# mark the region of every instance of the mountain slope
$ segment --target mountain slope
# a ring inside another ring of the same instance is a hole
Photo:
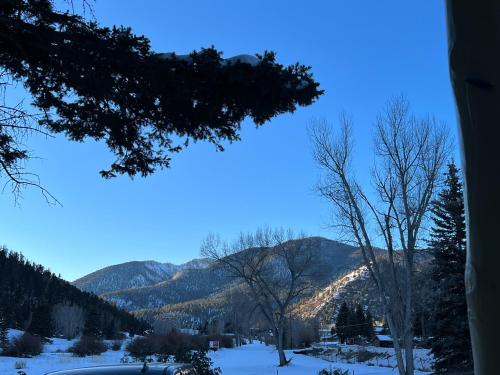
[[[124,289],[139,288],[153,285],[169,279],[179,272],[191,269],[201,269],[207,267],[207,260],[201,259],[196,259],[187,263],[179,265],[175,265],[170,263],[162,263],[154,261],[133,261],[107,267],[94,272],[72,282],[72,284],[84,291],[91,292],[98,295],[105,293]]]
[[[364,265],[360,265],[352,270],[333,278],[332,281],[317,287],[316,292],[306,295],[293,306],[293,317],[300,320],[316,319],[320,324],[329,325],[333,322],[341,303],[345,301],[352,305],[359,304],[369,306],[372,314],[376,317],[382,317],[382,310],[375,287]],[[151,323],[164,319],[175,320],[180,326],[195,328],[205,321],[222,320],[232,319],[232,313],[236,310],[239,315],[244,315],[249,306],[247,298],[243,296],[245,291],[241,284],[234,288],[228,288],[205,297],[166,305],[160,308],[150,308],[134,311],[134,315]]]
[[[0,315],[9,327],[17,328],[48,337],[54,334],[73,337],[85,330],[93,330],[101,332],[110,337],[120,330],[125,330],[135,333],[142,333],[147,326],[130,314],[105,301],[94,295],[82,291],[58,277],[42,266],[28,261],[19,253],[9,251],[4,248],[0,248]]]
[[[132,311],[141,310],[143,315],[150,316],[168,312],[179,311],[184,307],[190,306],[193,311],[203,311],[204,306],[213,306],[211,299],[222,300],[226,298],[230,287],[235,286],[235,280],[229,277],[219,265],[212,264],[205,268],[196,270],[186,270],[178,273],[173,277],[165,281],[152,285],[139,288],[132,288],[104,293],[100,296],[115,303],[119,306]],[[323,288],[347,270],[354,270],[362,264],[362,257],[359,250],[349,245],[319,237],[313,237],[295,241],[294,245],[306,247],[313,252],[316,266],[312,276],[316,288]],[[219,314],[218,308],[222,305],[218,302],[211,311],[215,314]],[[164,308],[150,313],[144,310]]]
[[[205,260],[202,267],[195,269],[188,267],[155,284],[105,292],[100,296],[152,323],[164,320],[175,320],[181,327],[194,328],[205,322],[217,320],[228,322],[235,313],[242,317],[255,306],[249,300],[242,283],[232,278],[216,263],[209,263]],[[304,320],[313,319],[325,324],[331,324],[341,303],[345,301],[353,306],[359,304],[369,308],[374,317],[381,318],[382,314],[378,293],[365,268],[361,251],[354,247],[335,241],[319,237],[312,237],[294,241],[294,245],[313,252],[314,263],[311,290],[294,304],[294,317]],[[422,251],[415,255],[419,267],[428,263],[429,257],[428,252]],[[382,258],[386,253],[382,250],[377,250]],[[278,267],[275,272],[281,272]]]

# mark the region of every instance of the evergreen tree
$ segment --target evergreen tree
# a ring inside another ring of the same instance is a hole
[[[3,353],[7,348],[9,343],[8,338],[8,331],[7,324],[6,320],[2,311],[0,311],[0,351]]]
[[[100,173],[106,178],[121,174],[149,176],[156,168],[169,167],[172,155],[180,151],[193,141],[204,140],[214,144],[218,150],[223,150],[224,144],[239,140],[242,121],[249,116],[258,126],[282,113],[294,112],[298,106],[311,105],[323,92],[313,78],[309,67],[299,64],[284,66],[276,62],[274,53],[269,52],[244,58],[222,59],[222,53],[214,48],[206,48],[186,56],[158,53],[151,49],[150,42],[146,37],[136,35],[127,27],[102,27],[70,12],[57,11],[54,0],[0,0],[0,70],[17,82],[22,83],[33,99],[31,105],[43,113],[38,122],[50,132],[62,133],[72,140],[81,141],[90,138],[103,141],[116,158],[109,168]],[[28,157],[26,150],[19,147],[19,139],[12,133],[0,126],[0,138],[3,150],[0,154],[0,168],[11,172],[17,164]]]
[[[458,176],[459,172],[453,162],[448,165],[445,183],[445,187],[433,205],[432,211],[434,224],[430,243],[434,253],[433,278],[436,284],[438,299],[436,307],[434,338],[432,344],[432,352],[436,358],[435,369],[439,371],[462,370],[472,368],[472,355],[468,322],[464,278],[466,255],[466,243],[465,216],[462,185]]]
[[[207,355],[206,351],[202,350],[198,350],[193,353],[190,357],[189,361],[193,366],[196,370],[197,375],[220,375],[222,372],[219,367],[213,369],[213,361]]]
[[[364,334],[365,326],[366,322],[366,318],[362,307],[358,304],[356,308],[353,312],[353,325],[352,323],[353,331],[353,336],[360,336]]]
[[[54,332],[52,318],[51,314],[52,308],[48,305],[40,305],[34,310],[32,320],[30,325],[28,328],[29,332],[40,336],[46,338],[52,337]]]
[[[336,321],[336,330],[341,342],[344,343],[350,334],[349,324],[350,322],[350,310],[346,302],[343,302],[339,310]]]
[[[122,330],[137,334],[141,334],[149,327],[145,322],[92,294],[84,292],[67,282],[57,277],[42,266],[28,261],[19,253],[9,251],[5,248],[0,248],[0,310],[3,314],[3,318],[10,327],[26,328],[26,322],[31,322],[27,329],[39,335],[47,337],[51,336],[51,330],[56,328],[56,324],[52,325],[52,311],[54,306],[62,304],[73,305],[84,310],[87,315],[93,310],[96,315],[94,331],[101,332],[105,329],[105,324],[111,320],[115,322],[115,331]]]
[[[92,336],[97,338],[102,336],[102,332],[101,327],[102,327],[101,320],[101,314],[97,311],[93,309],[91,309],[88,313],[85,321],[85,325],[83,333],[86,335]]]
[[[114,319],[110,318],[108,321],[105,325],[103,331],[104,338],[109,340],[114,339],[119,332],[119,327],[117,323]]]
[[[363,334],[368,340],[371,340],[375,335],[373,323],[373,318],[371,313],[369,309],[368,308],[366,313],[365,320],[365,324]]]

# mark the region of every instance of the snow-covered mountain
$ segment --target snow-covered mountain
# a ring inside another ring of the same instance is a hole
[[[346,301],[353,306],[359,304],[370,308],[372,314],[376,317],[382,316],[382,309],[378,300],[378,294],[365,266],[361,265],[349,271],[335,276],[329,275],[330,282],[317,282],[315,292],[305,296],[293,306],[293,317],[303,320],[314,319],[326,327],[332,323],[342,302]],[[224,319],[228,313],[228,309],[234,308],[236,302],[236,309],[244,309],[248,306],[247,301],[241,295],[241,285],[232,287],[223,289],[212,294],[207,297],[166,304],[160,308],[148,308],[134,311],[135,315],[150,322],[156,321],[166,317],[176,320],[184,327],[195,327],[201,322],[217,319]],[[228,301],[231,301],[233,306],[228,306]]]
[[[80,289],[91,291],[144,319],[152,323],[167,319],[177,320],[182,327],[195,328],[202,322],[216,320],[224,321],[235,307],[240,303],[240,309],[249,310],[249,302],[242,284],[227,274],[219,264],[205,260],[196,259],[183,265],[178,266],[150,261],[144,262],[130,262],[105,268],[88,275],[74,282]],[[382,313],[377,291],[367,272],[360,249],[335,241],[319,237],[311,237],[294,241],[294,246],[304,247],[313,252],[315,268],[309,280],[312,284],[309,292],[296,302],[293,309],[295,317],[303,320],[314,319],[325,325],[331,324],[340,305],[344,300],[352,305],[360,304],[370,308],[372,314],[376,317],[380,317]],[[418,264],[425,264],[430,257],[424,252],[417,258]],[[385,253],[380,249],[380,257]],[[280,272],[279,265],[275,272]]]
[[[140,312],[140,316],[145,316],[151,321],[159,314],[169,313],[194,315],[200,317],[206,315],[208,311],[205,307],[210,306],[210,315],[216,315],[223,314],[226,305],[225,301],[229,296],[231,287],[237,286],[237,282],[226,274],[220,266],[214,263],[207,266],[207,262],[197,260],[191,263],[197,267],[186,267],[174,273],[165,273],[161,281],[155,283],[153,278],[147,285],[143,283],[137,287],[116,288],[117,283],[111,283],[113,288],[107,283],[107,291],[101,293],[100,296],[130,311]],[[318,289],[325,287],[345,272],[358,268],[362,263],[362,257],[359,250],[351,246],[335,241],[319,237],[313,237],[295,241],[295,246],[304,246],[313,251],[315,262],[313,281]],[[131,280],[138,277],[127,269],[126,275],[120,275],[120,279]],[[108,281],[109,276],[104,279],[100,274],[100,282]],[[110,271],[104,268],[105,273]]]
[[[208,267],[209,261],[204,259],[195,259],[180,265],[168,263],[162,263],[154,261],[133,261],[106,267],[89,274],[72,282],[79,289],[99,295],[109,292],[120,290],[147,287],[168,280],[178,273],[193,269],[198,270]]]
[[[218,264],[198,259],[180,266],[151,262],[131,262],[105,268],[88,275],[73,283],[82,289],[91,291],[127,310],[132,311],[138,316],[151,322],[170,316],[182,321],[183,326],[193,325],[197,322],[221,318],[228,313],[229,300],[233,301],[241,285],[227,274]],[[375,315],[378,315],[377,294],[365,268],[361,251],[355,247],[335,241],[319,237],[313,237],[295,241],[296,246],[305,246],[314,252],[315,266],[312,279],[314,292],[304,296],[294,307],[296,316],[303,319],[315,318],[327,324],[334,317],[340,301],[345,300],[353,304],[369,305]]]

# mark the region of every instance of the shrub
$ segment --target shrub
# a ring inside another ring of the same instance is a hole
[[[367,351],[369,350],[363,349],[357,352],[357,362],[364,362],[372,359],[378,356],[378,353]]]
[[[80,357],[84,357],[90,355],[100,355],[108,349],[106,344],[100,339],[90,335],[84,335],[71,347],[67,350],[75,356]]]
[[[16,361],[14,365],[15,369],[19,370],[22,369],[26,368],[26,362],[24,361]]]
[[[140,361],[144,361],[147,357],[157,353],[158,349],[157,343],[149,335],[144,337],[137,337],[127,344],[126,349],[132,357]]]
[[[29,357],[38,355],[42,352],[43,346],[42,341],[40,337],[26,332],[26,333],[13,339],[6,352],[7,355],[18,357]]]
[[[317,375],[349,375],[349,370],[343,370],[339,368],[332,368],[330,369],[323,369],[317,373],[319,374]]]
[[[312,344],[313,342],[317,341],[315,331],[309,328],[311,327],[307,326],[301,326],[303,327],[299,327],[299,330],[297,336],[297,342],[299,347],[302,348],[309,348]]]
[[[229,336],[227,336],[223,335],[221,341],[220,340],[220,345],[225,348],[234,348],[234,341],[233,337]]]
[[[122,345],[122,341],[120,340],[115,340],[111,345],[111,349],[114,351],[118,351],[120,350]]]
[[[116,332],[115,339],[118,340],[124,340],[128,337],[127,336],[124,332],[118,332],[117,334]]]
[[[105,335],[105,339],[110,340],[116,341],[120,340],[121,341],[127,338],[127,336],[125,333],[121,332],[114,332],[112,333],[107,333],[109,334]]]
[[[211,359],[206,355],[206,351],[202,350],[198,350],[191,355],[190,362],[196,370],[197,375],[220,375],[222,372],[220,368],[212,368],[213,363]]]
[[[137,337],[128,344],[126,348],[130,355],[137,360],[144,361],[149,357],[155,355],[159,355],[159,360],[163,361],[167,360],[170,356],[175,356],[176,361],[183,362],[188,362],[191,351],[196,350],[204,350],[208,349],[208,341],[204,338],[197,336],[191,336],[173,331],[166,335],[149,335],[142,337]]]

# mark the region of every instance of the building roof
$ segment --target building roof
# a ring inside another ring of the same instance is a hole
[[[392,337],[388,335],[376,335],[376,338],[380,341],[393,341]]]

